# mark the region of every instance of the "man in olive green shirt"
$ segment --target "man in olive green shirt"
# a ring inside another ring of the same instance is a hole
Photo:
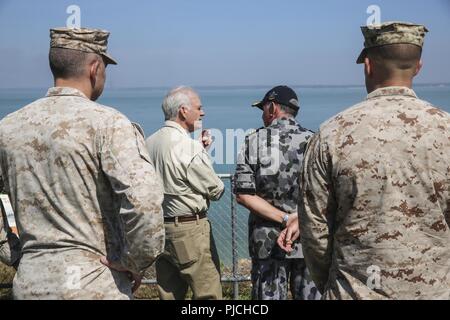
[[[166,235],[166,242],[165,251],[156,262],[157,281],[160,298],[164,300],[172,299],[183,300],[189,287],[193,290],[193,299],[222,299],[220,276],[219,260],[211,231],[211,226],[206,216],[210,200],[215,201],[220,199],[224,190],[224,184],[215,173],[212,167],[210,158],[205,149],[211,144],[211,140],[202,135],[202,142],[196,141],[191,138],[189,133],[201,128],[201,120],[204,115],[200,99],[197,93],[188,87],[180,87],[170,91],[165,98],[162,106],[166,121],[164,126],[149,138],[146,142],[150,157],[162,181],[164,188],[164,196],[163,207]]]

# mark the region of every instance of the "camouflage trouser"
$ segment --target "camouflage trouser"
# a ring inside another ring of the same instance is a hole
[[[293,299],[298,300],[317,300],[321,297],[319,292],[312,281],[309,272],[306,267],[304,259],[252,259],[252,269],[251,273],[252,287],[252,300],[288,300],[288,282]]]

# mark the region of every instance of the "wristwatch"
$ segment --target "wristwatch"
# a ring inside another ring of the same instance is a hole
[[[285,228],[289,219],[289,214],[285,214],[283,217],[282,223],[281,224],[283,228]]]

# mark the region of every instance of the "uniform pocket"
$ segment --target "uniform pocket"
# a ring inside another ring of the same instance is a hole
[[[194,263],[198,261],[200,256],[200,243],[195,242],[195,234],[191,235],[187,235],[184,237],[179,238],[170,240],[168,244],[167,249],[175,262],[176,263],[181,266],[189,265]]]

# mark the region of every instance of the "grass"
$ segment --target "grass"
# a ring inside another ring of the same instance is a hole
[[[14,277],[15,271],[14,269],[5,265],[1,263],[0,264],[0,283],[3,284],[7,284],[12,283]],[[7,300],[12,298],[12,290],[10,289],[0,289],[0,300]]]
[[[135,299],[146,300],[159,300],[158,293],[156,285],[142,285],[135,294]],[[251,284],[248,282],[243,282],[239,284],[239,296],[238,300],[251,300]],[[233,300],[233,283],[222,283],[223,291],[223,300]],[[189,289],[186,299],[188,300],[192,299],[192,293]]]

